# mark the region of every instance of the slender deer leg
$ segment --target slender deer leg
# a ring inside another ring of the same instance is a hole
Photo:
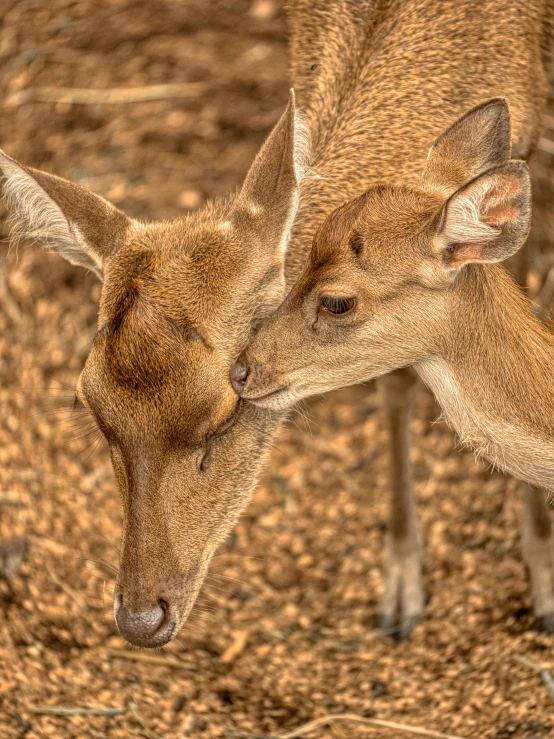
[[[522,552],[529,571],[534,614],[542,628],[549,633],[554,633],[554,540],[549,508],[546,502],[549,494],[546,490],[523,484],[523,503]],[[507,261],[507,265],[519,284],[525,287],[527,282],[530,246],[527,242],[516,255]]]
[[[523,515],[522,546],[523,555],[529,570],[534,612],[537,619],[543,628],[550,633],[554,633],[554,540],[550,516],[549,507],[546,502],[549,494],[540,488],[525,485],[523,495],[524,508]]]
[[[398,623],[398,638],[405,638],[411,633],[419,618],[424,606],[424,599],[422,583],[422,541],[412,488],[412,468],[410,458],[410,424],[418,378],[410,369],[401,369],[379,380],[387,403],[391,450],[391,490],[389,524],[386,540],[385,571],[385,585],[379,608],[379,626],[385,630],[389,630]]]

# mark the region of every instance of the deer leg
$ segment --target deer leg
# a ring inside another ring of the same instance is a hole
[[[422,584],[422,562],[423,546],[412,487],[412,470],[410,458],[410,423],[418,379],[411,369],[402,369],[384,377],[379,381],[386,401],[391,447],[391,490],[389,524],[386,539],[385,564],[385,585],[379,608],[379,627],[389,633],[396,624],[395,634],[402,639],[409,635],[418,621],[424,606],[424,596]]]
[[[549,509],[547,501],[549,493],[542,489],[524,484],[523,491],[522,553],[529,571],[534,614],[542,628],[549,633],[554,633],[554,540]],[[528,273],[530,245],[528,241],[518,253],[505,263],[521,286],[526,287]]]
[[[543,629],[550,633],[554,633],[554,540],[549,510],[547,503],[548,493],[540,488],[525,485],[523,496],[524,509],[523,514],[522,547],[523,556],[529,570],[534,612],[537,619]]]

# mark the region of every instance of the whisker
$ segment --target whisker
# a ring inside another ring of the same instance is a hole
[[[238,554],[233,554],[224,552],[220,552],[222,553],[217,554],[212,557],[212,561],[216,559],[219,559],[223,557],[232,558],[238,558],[243,559],[254,560],[262,562],[265,561],[265,558],[253,556]]]
[[[102,434],[99,432],[96,442],[90,452],[83,461],[83,463],[89,460],[98,447],[102,440]],[[89,448],[88,446],[87,449]]]
[[[83,463],[86,462],[91,455],[95,450],[98,444],[101,439],[101,433],[102,432],[98,431],[98,437],[95,436],[90,443],[85,446],[85,448],[79,451],[72,457],[72,461],[76,461],[79,457]],[[91,453],[84,459],[82,459],[82,456],[93,444],[94,446]],[[87,436],[91,434],[87,434]]]
[[[120,552],[120,549],[107,537],[104,534],[100,533],[100,536],[106,540],[113,548],[118,554],[119,556]]]
[[[119,569],[107,561],[101,558],[95,559],[88,557],[76,557],[76,558],[92,565],[96,565],[100,570],[103,566],[108,568],[112,572],[116,575],[119,575]]]
[[[253,587],[252,584],[229,576],[213,574],[209,573],[206,577],[206,579],[210,578],[217,579],[222,579],[231,582],[239,584],[249,588]]]

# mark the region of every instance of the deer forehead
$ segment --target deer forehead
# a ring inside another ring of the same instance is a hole
[[[314,253],[320,257],[324,256],[329,260],[354,253],[359,255],[363,260],[368,251],[378,251],[387,250],[393,253],[397,244],[405,247],[406,242],[417,240],[445,200],[436,194],[413,188],[389,185],[376,185],[355,201],[334,211],[322,225],[314,241]]]
[[[108,337],[97,340],[84,368],[80,382],[81,390],[96,417],[112,432],[112,436],[123,442],[147,438],[152,442],[168,439],[192,446],[199,444],[228,418],[236,403],[236,397],[223,369],[223,363],[200,343],[186,340],[179,346],[176,342],[160,351],[159,346],[149,336],[133,341],[124,335],[122,342],[112,341]]]
[[[204,326],[189,320],[187,313],[178,312],[176,321],[166,313],[145,288],[146,279],[135,277],[118,302],[108,294],[109,312],[104,305],[102,319],[107,319],[97,337],[86,365],[89,401],[100,417],[111,416],[117,426],[133,413],[143,423],[145,417],[153,423],[168,424],[171,432],[171,418],[179,425],[199,426],[201,434],[204,426],[217,425],[222,416],[226,415],[236,400],[228,379],[229,357],[210,342],[210,334]]]

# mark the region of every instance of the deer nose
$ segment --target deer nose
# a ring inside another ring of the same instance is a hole
[[[117,594],[115,608],[115,617],[120,634],[131,644],[142,647],[158,647],[170,641],[175,631],[176,624],[170,613],[169,608],[165,601],[161,601],[150,609],[139,611],[133,611],[124,605],[122,594]]]
[[[241,395],[245,388],[248,377],[249,371],[248,365],[246,363],[244,359],[240,359],[231,365],[230,372],[230,377],[233,387],[239,396]]]

